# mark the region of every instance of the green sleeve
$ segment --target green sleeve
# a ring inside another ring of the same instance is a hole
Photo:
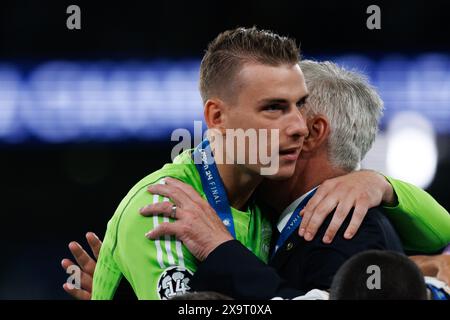
[[[92,296],[91,297],[92,300],[112,300],[122,278],[122,274],[113,256],[111,246],[114,241],[112,237],[112,232],[114,221],[110,220],[100,252],[95,269],[93,280]]]
[[[162,223],[167,222],[173,222],[173,220],[162,216],[144,217],[138,213],[140,208],[152,203],[167,201],[165,198],[148,193],[145,185],[138,190],[131,192],[124,198],[109,223],[94,275],[92,299],[97,300],[112,299],[121,279],[125,277],[130,284],[138,299],[153,300],[165,299],[185,293],[190,289],[188,283],[196,268],[196,260],[179,241],[170,236],[165,236],[157,240],[149,240],[143,235]]]
[[[188,283],[196,267],[193,256],[187,251],[183,245],[172,236],[166,236],[154,241],[145,238],[145,233],[165,222],[173,222],[173,220],[162,216],[144,217],[139,214],[139,208],[152,203],[168,201],[162,197],[152,195],[143,187],[136,195],[131,198],[125,207],[117,229],[117,244],[114,252],[114,256],[123,274],[131,285],[138,299],[146,299],[155,300],[169,298],[187,292],[189,288]],[[175,274],[173,278],[164,275],[176,273],[181,277],[178,282]]]
[[[392,186],[398,198],[398,205],[394,207],[384,207],[388,217],[393,224],[401,239],[405,250],[410,251],[428,253],[435,253],[450,243],[450,215],[436,200],[425,191],[413,185],[390,177],[386,177]]]

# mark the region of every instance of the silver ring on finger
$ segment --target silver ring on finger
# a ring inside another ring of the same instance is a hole
[[[176,213],[177,207],[174,203],[174,205],[172,205],[172,209],[171,211],[170,218],[175,219],[176,219]]]

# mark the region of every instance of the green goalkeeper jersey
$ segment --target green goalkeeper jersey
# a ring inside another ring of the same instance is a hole
[[[166,201],[163,197],[150,194],[147,190],[148,186],[159,182],[165,177],[172,177],[180,180],[190,185],[206,199],[199,174],[191,157],[192,149],[178,156],[173,163],[167,164],[161,169],[149,175],[136,184],[121,202],[112,218],[109,222],[95,271],[92,295],[92,299],[112,299],[123,276],[128,281],[139,299],[167,299],[186,293],[190,289],[189,282],[197,267],[198,261],[185,247],[181,242],[170,236],[153,241],[147,239],[144,234],[162,223],[173,219],[160,216],[148,218],[139,215],[139,209],[151,203]],[[262,260],[267,263],[271,237],[271,226],[269,220],[262,215],[260,209],[252,202],[246,211],[241,211],[231,208],[231,212],[234,222],[236,238]]]
[[[95,271],[92,296],[93,299],[112,299],[123,276],[128,281],[139,299],[166,299],[189,292],[189,281],[196,269],[198,262],[180,242],[168,236],[152,242],[143,235],[161,223],[172,219],[156,216],[148,218],[139,215],[139,209],[147,204],[165,200],[161,197],[147,192],[147,186],[154,184],[169,176],[190,184],[206,200],[200,176],[191,157],[191,151],[186,151],[175,159],[173,164],[167,164],[161,169],[149,175],[136,184],[122,201],[109,222]],[[398,206],[385,208],[388,217],[399,234],[405,249],[410,251],[432,253],[441,249],[450,242],[450,214],[423,190],[407,183],[387,177],[393,187],[398,198]],[[236,238],[262,260],[267,263],[271,233],[271,225],[255,204],[251,204],[245,212],[231,208],[235,229]]]

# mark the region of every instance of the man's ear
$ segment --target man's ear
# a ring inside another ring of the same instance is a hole
[[[305,138],[302,150],[302,152],[313,152],[319,149],[327,140],[330,133],[330,124],[328,118],[323,115],[319,114],[308,118],[307,120],[307,124],[309,132],[309,135]]]
[[[224,102],[218,99],[208,99],[204,106],[204,116],[208,129],[216,129],[224,133],[226,128],[225,121]]]

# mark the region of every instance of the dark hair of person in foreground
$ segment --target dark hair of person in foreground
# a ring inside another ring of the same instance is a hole
[[[330,300],[427,300],[427,292],[424,278],[418,267],[409,259],[405,256],[396,252],[375,250],[369,250],[355,255],[343,264],[336,274],[333,280],[330,291]]]

